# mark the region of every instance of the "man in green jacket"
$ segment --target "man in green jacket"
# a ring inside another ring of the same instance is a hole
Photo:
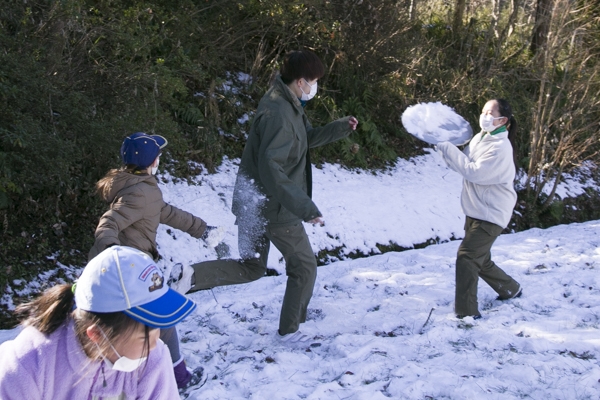
[[[241,160],[233,197],[232,211],[236,215],[239,235],[238,242],[242,262],[220,261],[206,262],[194,265],[193,291],[218,286],[250,282],[265,275],[270,242],[284,255],[288,279],[281,312],[278,334],[284,341],[302,342],[310,339],[299,331],[299,324],[305,322],[308,304],[312,296],[317,266],[316,259],[302,222],[323,225],[322,215],[311,198],[312,180],[309,148],[321,146],[348,136],[356,128],[358,121],[353,117],[346,117],[317,128],[312,127],[304,111],[304,106],[317,92],[317,80],[324,75],[324,67],[320,59],[310,50],[288,52],[285,58],[279,74],[270,88],[260,101]]]

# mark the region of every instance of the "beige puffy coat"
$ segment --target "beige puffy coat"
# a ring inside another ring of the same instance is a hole
[[[161,191],[154,176],[114,170],[98,183],[100,196],[110,204],[110,209],[103,214],[95,231],[95,242],[88,256],[89,260],[111,245],[120,245],[129,246],[145,252],[156,260],[160,257],[156,247],[156,236],[159,223],[165,224],[185,232],[196,238],[200,238],[206,229],[206,223],[201,219],[187,212],[170,205],[164,202]]]

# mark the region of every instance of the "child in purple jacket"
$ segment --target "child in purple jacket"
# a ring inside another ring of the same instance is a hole
[[[159,329],[174,326],[194,310],[195,303],[168,287],[162,272],[148,255],[138,250],[123,246],[113,246],[103,251],[88,263],[76,284],[58,285],[46,291],[36,300],[18,307],[16,312],[26,317],[23,331],[13,340],[0,344],[0,398],[4,400],[21,399],[35,400],[40,399],[178,399],[179,395],[168,350],[159,338]]]

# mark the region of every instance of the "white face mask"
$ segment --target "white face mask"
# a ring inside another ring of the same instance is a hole
[[[480,117],[479,122],[481,129],[487,132],[491,132],[500,127],[500,125],[496,126],[493,124],[494,120],[501,119],[505,117],[493,117],[492,115],[488,114],[481,114]]]
[[[114,364],[109,360],[105,358],[107,365],[112,369],[118,371],[127,372],[131,372],[135,370],[146,361],[147,357],[143,357],[136,359],[131,359],[124,356],[120,356],[118,352],[114,348],[111,344],[112,349],[119,357]]]
[[[150,168],[151,174],[152,175],[156,175],[159,164],[159,158],[157,158],[156,161],[156,165]]]
[[[114,364],[108,359],[105,356],[104,359],[108,366],[113,370],[124,372],[131,372],[135,370],[146,361],[147,357],[143,357],[136,359],[131,359],[127,357],[120,355],[113,346],[113,345],[109,343],[111,348],[118,357],[119,357]],[[108,339],[100,327],[101,333],[108,342]],[[100,350],[100,348],[97,343],[95,343],[97,348]]]
[[[304,79],[307,84],[309,85],[310,89],[309,93],[308,94],[304,92],[304,91],[301,86],[302,95],[301,96],[301,100],[306,101],[310,100],[316,95],[317,91],[317,82],[316,82],[312,85],[305,79]]]

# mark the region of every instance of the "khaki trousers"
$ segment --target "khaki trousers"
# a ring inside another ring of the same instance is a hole
[[[497,266],[491,259],[491,246],[503,230],[500,226],[489,222],[466,217],[465,228],[465,236],[458,250],[456,268],[455,314],[462,316],[476,316],[480,315],[478,308],[477,293],[478,278],[480,277],[497,292],[500,298],[511,298],[520,288],[519,283]]]
[[[238,220],[239,244],[240,248],[248,249],[248,242],[252,243],[253,251],[240,251],[246,259],[238,260],[218,260],[199,263],[191,266],[195,269],[195,285],[189,292],[220,286],[247,283],[258,279],[265,275],[269,250],[271,242],[283,254],[286,264],[287,283],[280,316],[279,331],[282,335],[295,332],[299,329],[299,324],[306,321],[307,308],[313,293],[316,277],[317,263],[307,235],[301,222],[288,226],[266,226],[263,233],[256,238],[250,238],[243,222]]]

